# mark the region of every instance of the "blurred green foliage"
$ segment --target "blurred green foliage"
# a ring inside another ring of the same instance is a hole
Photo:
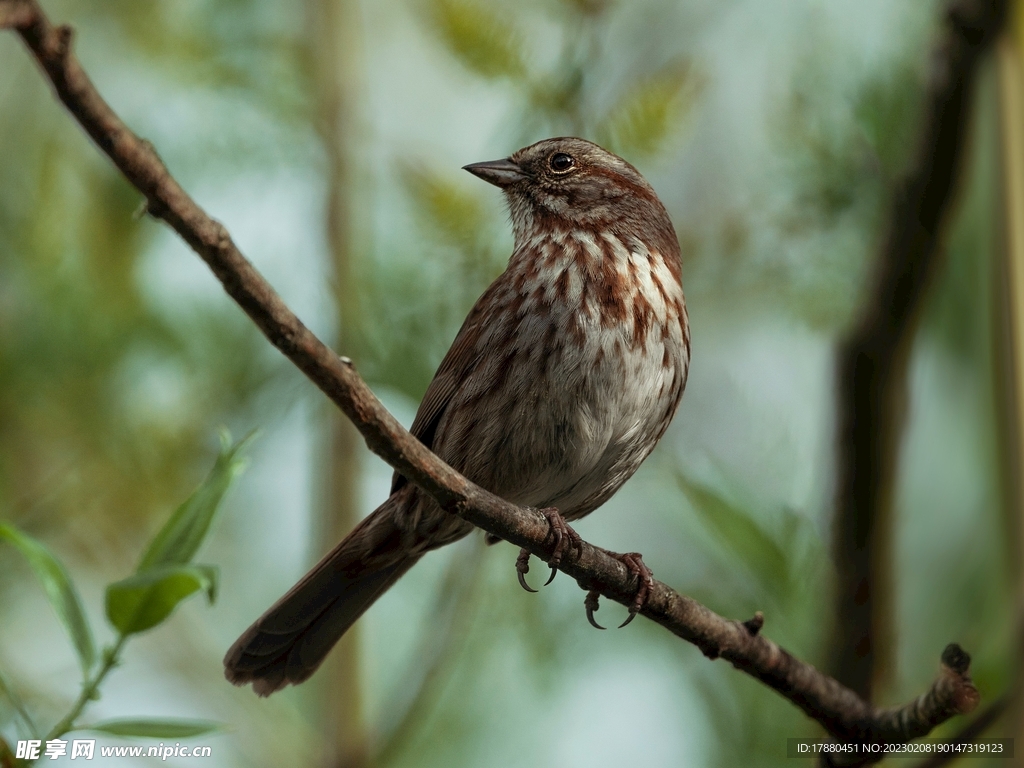
[[[190,498],[180,506],[153,538],[134,575],[106,587],[106,616],[117,634],[113,643],[104,648],[98,664],[91,631],[77,591],[64,566],[46,546],[9,524],[0,524],[0,538],[14,545],[30,564],[75,647],[81,665],[83,690],[71,708],[43,737],[29,713],[32,703],[23,702],[11,686],[4,682],[1,691],[13,706],[25,730],[18,736],[45,742],[58,739],[70,731],[94,730],[122,737],[181,738],[204,734],[219,729],[218,724],[198,721],[132,718],[83,725],[78,719],[91,701],[98,699],[107,674],[120,663],[124,645],[130,636],[151,629],[164,621],[181,602],[200,589],[205,592],[210,603],[214,602],[218,575],[215,566],[190,563],[210,527],[227,489],[244,468],[246,460],[239,455],[248,440],[232,445],[227,433],[222,434],[221,451],[211,472]],[[0,738],[0,756],[13,765],[32,765],[37,759],[17,759],[8,744]]]
[[[184,322],[169,322],[139,284],[139,266],[156,230],[132,218],[140,198],[82,139],[61,113],[35,116],[47,95],[41,88],[27,89],[23,121],[5,120],[0,128],[4,145],[26,147],[28,151],[11,155],[0,167],[0,487],[0,504],[16,519],[44,527],[71,516],[111,533],[141,524],[179,491],[214,419],[229,420],[247,405],[267,379],[268,368],[255,332],[234,313],[199,308]]]
[[[429,18],[438,37],[448,49],[470,69],[484,78],[508,78],[514,82],[521,81],[527,74],[524,36],[517,28],[514,18],[505,10],[500,12],[497,6],[473,0],[431,0],[428,9]]]
[[[634,162],[655,157],[669,138],[678,131],[699,92],[699,81],[688,67],[681,64],[669,67],[631,86],[600,120],[594,128],[595,141],[621,155],[632,158]]]
[[[769,262],[768,282],[798,319],[825,328],[845,327],[851,321],[863,298],[857,287],[863,284],[866,273],[865,255],[880,241],[893,188],[910,160],[917,129],[924,74],[922,60],[916,57],[894,61],[887,69],[873,73],[844,102],[834,106],[820,103],[830,74],[827,69],[813,65],[828,53],[815,50],[801,68],[788,102],[779,112],[778,144],[793,185],[793,202],[779,222],[784,234],[795,241],[814,237],[823,230],[851,234],[847,238],[834,237],[827,247],[814,240],[815,258],[777,258]]]

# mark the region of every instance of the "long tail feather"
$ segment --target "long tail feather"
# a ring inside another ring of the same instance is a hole
[[[301,683],[310,677],[341,637],[369,607],[418,561],[419,555],[408,556],[401,544],[395,515],[409,495],[400,493],[393,496],[363,521],[292,588],[239,637],[224,657],[225,677],[236,685],[253,684],[254,692],[264,697],[288,685]]]

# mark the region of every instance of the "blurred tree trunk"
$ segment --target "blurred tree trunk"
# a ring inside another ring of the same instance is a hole
[[[1024,636],[1024,59],[1021,55],[1024,41],[1024,5],[1018,0],[1015,9],[1015,19],[999,47],[998,58],[1001,157],[1003,204],[1001,214],[1003,260],[996,277],[999,339],[997,381],[1000,385],[999,402],[1005,418],[1000,420],[1001,431],[1003,492],[1009,559],[1015,570],[1015,613],[1018,656],[1011,662],[1015,665],[1010,695],[1012,703],[1009,714],[1018,745],[1024,743]]]
[[[907,369],[923,298],[936,270],[944,224],[955,199],[970,122],[979,61],[1003,27],[1008,0],[952,0],[943,6],[944,22],[933,44],[918,145],[910,166],[893,190],[888,226],[862,315],[839,348],[837,372],[838,431],[836,514],[834,541],[838,585],[834,625],[832,672],[839,681],[870,701],[874,690],[885,685],[891,673],[894,643],[892,564],[893,496],[898,470],[902,430],[907,410]]]
[[[325,228],[330,260],[330,277],[337,319],[335,347],[339,354],[354,355],[360,339],[359,315],[353,269],[353,199],[352,194],[356,133],[354,116],[358,81],[360,41],[360,11],[355,0],[308,0],[314,89],[316,95],[315,118],[326,161],[327,200],[325,210]],[[347,632],[329,657],[326,667],[323,711],[328,765],[334,768],[360,768],[367,764],[367,740],[363,719],[360,677],[359,626]],[[322,465],[326,472],[320,529],[326,537],[324,550],[351,531],[359,518],[358,497],[360,438],[354,426],[338,410],[323,406],[328,414],[328,458]]]

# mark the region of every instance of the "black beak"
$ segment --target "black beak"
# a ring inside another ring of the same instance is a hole
[[[508,159],[499,160],[475,163],[464,166],[464,169],[487,182],[501,188],[505,188],[526,176],[520,167]]]

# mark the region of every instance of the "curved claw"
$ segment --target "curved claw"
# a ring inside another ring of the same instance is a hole
[[[516,569],[519,582],[523,589],[531,593],[535,593],[538,591],[530,587],[525,580],[525,575],[529,570],[529,561],[530,555],[529,551],[525,549],[521,549],[516,561]]]
[[[618,628],[623,628],[632,622],[637,614],[636,612],[630,611],[627,617],[622,624],[619,625]]]
[[[585,601],[586,614],[590,624],[597,629],[601,630],[605,630],[606,628],[598,624],[593,615],[595,611],[599,609],[599,593],[596,591],[589,591]]]
[[[551,569],[550,575],[543,586],[551,584],[557,574],[558,568],[566,551],[575,551],[582,555],[583,545],[582,540],[576,532],[570,528],[555,508],[547,508],[540,511],[548,521],[550,529],[549,536],[553,541],[553,551],[548,563]],[[522,548],[516,561],[516,568],[519,582],[523,589],[534,594],[538,591],[530,587],[523,576],[529,571],[529,562],[530,554],[528,550]],[[591,618],[592,625],[599,627]]]
[[[531,593],[537,593],[538,590],[531,588],[526,581],[524,572],[517,572],[519,582],[523,589]]]
[[[550,575],[546,582],[545,582],[543,586],[548,586],[554,579],[558,572],[557,568],[555,566],[551,566],[551,570]]]

